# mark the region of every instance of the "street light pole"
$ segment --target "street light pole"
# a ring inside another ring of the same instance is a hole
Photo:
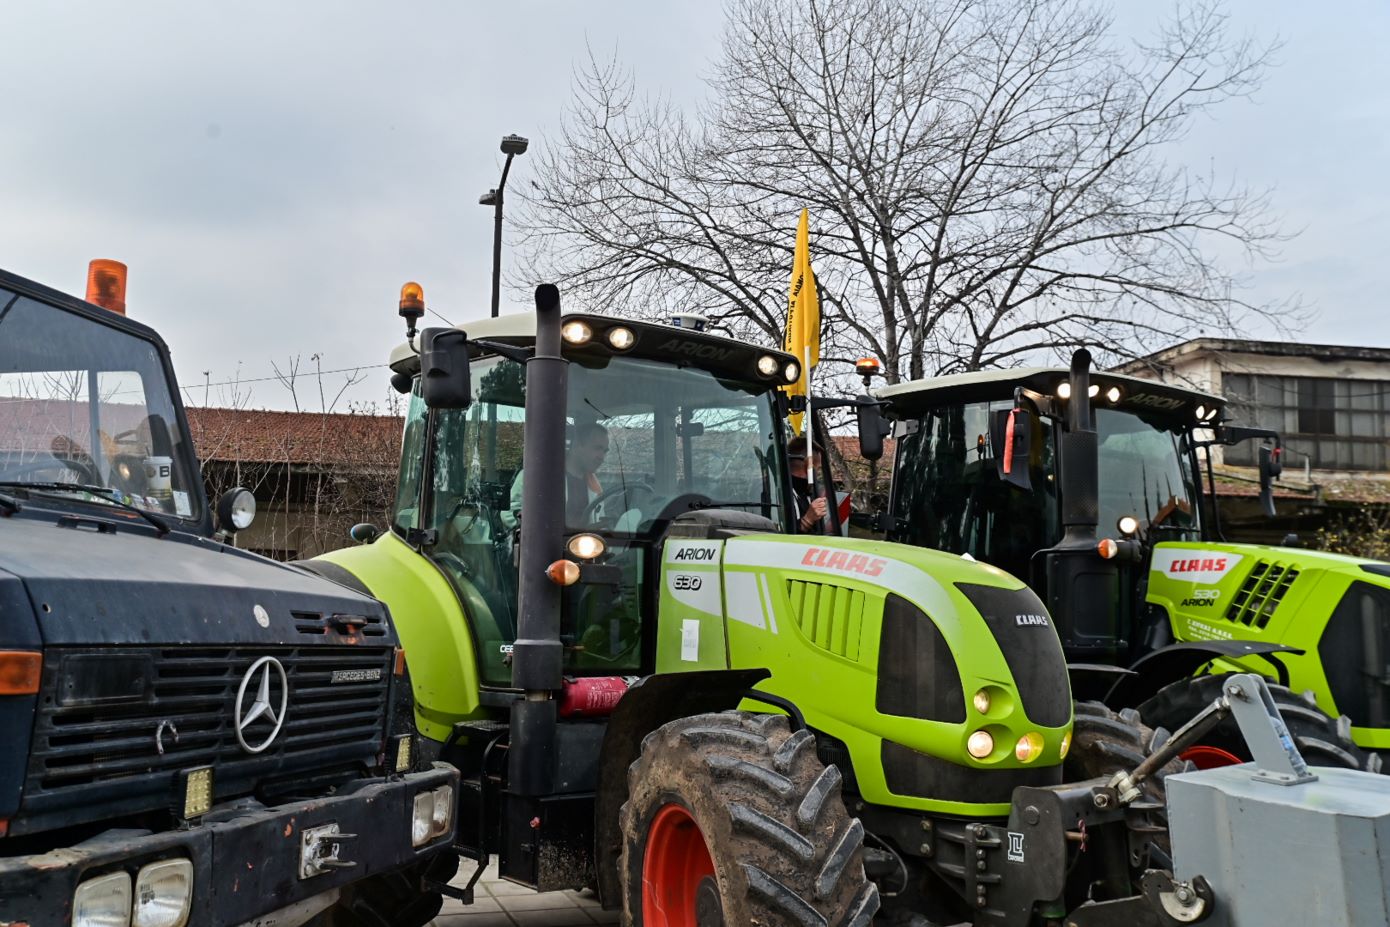
[[[526,138],[515,135],[506,135],[501,142],[501,151],[507,155],[502,172],[498,187],[481,196],[478,202],[482,205],[492,205],[494,209],[494,231],[491,306],[491,315],[494,319],[499,315],[500,292],[500,274],[504,197],[504,191],[511,164],[514,157],[525,152],[529,144]]]

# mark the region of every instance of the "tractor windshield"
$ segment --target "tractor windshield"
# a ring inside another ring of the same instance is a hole
[[[1027,578],[1033,553],[1054,543],[1060,532],[1052,422],[1046,419],[1033,419],[1035,431],[1029,442],[1030,493],[1006,482],[1000,476],[989,435],[990,413],[1013,408],[1012,400],[943,406],[922,414],[915,431],[898,439],[892,506],[895,527],[890,539],[969,556]]]
[[[1099,530],[1103,536],[1112,531],[1120,518],[1126,515],[1135,516],[1152,540],[1176,540],[1197,535],[1199,524],[1196,477],[1189,456],[1181,451],[1179,433],[1152,424],[1129,412],[1101,408],[1095,413],[1099,442]]]
[[[605,539],[604,563],[618,567],[617,584],[582,584],[566,589],[561,625],[568,672],[611,675],[639,672],[643,658],[641,626],[647,574],[656,575],[656,547],[667,523],[682,513],[712,506],[759,513],[784,530],[786,493],[775,405],[765,388],[723,378],[702,369],[623,356],[588,354],[570,358],[566,414],[565,519],[567,533],[593,532]],[[522,503],[525,407],[525,367],[511,360],[493,357],[476,360],[472,367],[473,402],[466,410],[428,412],[418,395],[413,398],[406,433],[406,452],[416,453],[430,431],[430,473],[403,471],[396,518],[398,530],[424,529],[435,533],[428,552],[453,583],[472,623],[486,684],[507,685],[510,675],[508,656],[516,627],[516,541],[527,525]],[[424,517],[416,517],[420,497],[426,499]]]
[[[101,505],[124,504],[182,519],[199,519],[203,510],[201,481],[188,440],[180,427],[168,374],[156,344],[132,333],[0,288],[0,483],[9,488],[49,494]]]
[[[915,430],[899,439],[893,488],[893,540],[975,557],[1026,579],[1031,576],[1032,554],[1057,543],[1061,537],[1054,432],[1057,426],[1048,418],[1035,419],[1029,446],[1029,490],[1003,481],[990,437],[990,414],[1012,408],[1012,400],[945,405],[928,411],[915,421]],[[1197,488],[1189,457],[1181,452],[1179,435],[1130,413],[1101,408],[1096,415],[1099,446],[1099,534],[1110,536],[1121,516],[1133,514],[1155,539],[1175,540],[1198,531]]]

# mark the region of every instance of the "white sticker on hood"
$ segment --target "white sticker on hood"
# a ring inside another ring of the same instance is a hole
[[[1159,548],[1154,551],[1151,570],[1162,573],[1172,579],[1199,584],[1214,584],[1219,582],[1244,559],[1243,555],[1221,552],[1210,552],[1188,549],[1169,549]]]

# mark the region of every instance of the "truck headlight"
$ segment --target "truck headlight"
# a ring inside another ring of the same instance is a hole
[[[449,828],[451,822],[454,805],[454,792],[452,786],[446,785],[433,790],[432,836],[438,836],[444,834]]]
[[[72,927],[129,927],[131,915],[131,878],[126,872],[118,872],[87,880],[78,885],[73,897]]]
[[[419,847],[447,832],[451,824],[454,805],[454,791],[452,785],[443,785],[432,790],[419,792],[414,799],[411,824],[412,847]]]
[[[132,927],[185,927],[189,921],[193,884],[193,867],[188,859],[171,859],[148,864],[140,870],[135,881],[134,904]]]

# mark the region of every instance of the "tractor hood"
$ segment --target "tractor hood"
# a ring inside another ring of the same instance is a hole
[[[207,643],[302,646],[336,636],[335,616],[355,616],[338,623],[351,639],[359,633],[381,644],[393,636],[385,609],[375,601],[323,579],[203,538],[175,533],[161,538],[142,528],[13,516],[0,522],[0,570],[20,579],[28,594],[43,645],[154,645]]]

